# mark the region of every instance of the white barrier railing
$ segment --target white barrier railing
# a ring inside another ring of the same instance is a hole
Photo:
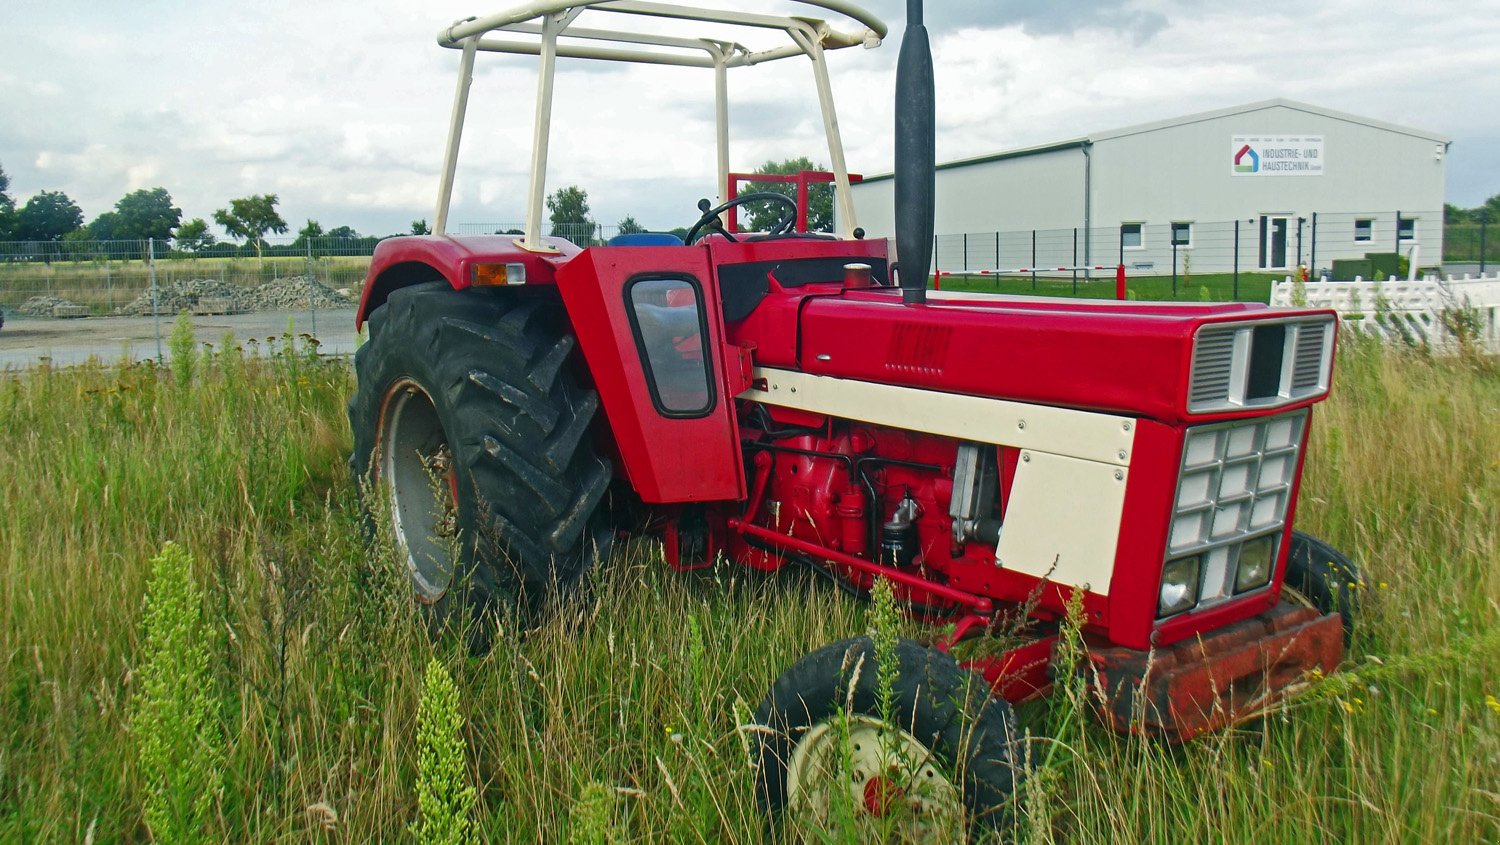
[[[1299,283],[1290,277],[1271,286],[1271,306],[1300,306],[1336,309],[1345,326],[1355,331],[1372,334],[1390,342],[1422,344],[1439,351],[1455,351],[1460,343],[1454,332],[1462,332],[1472,344],[1492,354],[1500,354],[1500,274],[1474,277],[1466,274],[1462,278],[1429,276],[1419,280],[1398,280],[1392,277],[1385,281],[1314,281]]]

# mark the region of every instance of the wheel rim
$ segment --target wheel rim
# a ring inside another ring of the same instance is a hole
[[[883,818],[905,812],[917,841],[925,841],[939,831],[950,830],[961,823],[965,815],[961,792],[938,768],[933,751],[905,730],[867,715],[852,715],[841,726],[831,721],[819,723],[806,732],[793,750],[787,771],[788,806],[827,820],[840,784],[847,785],[848,797],[857,814]]]
[[[1283,584],[1281,595],[1281,600],[1287,603],[1300,607],[1317,609],[1317,606],[1311,598],[1299,590],[1287,584]]]
[[[457,479],[448,440],[430,396],[417,383],[405,378],[392,386],[383,403],[379,444],[379,478],[386,490],[394,539],[406,563],[419,601],[434,603],[446,593],[453,578],[457,533]]]

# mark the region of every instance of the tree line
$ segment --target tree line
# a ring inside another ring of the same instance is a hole
[[[64,244],[91,241],[144,241],[151,238],[174,250],[198,255],[275,254],[301,255],[311,239],[333,240],[352,251],[369,251],[382,236],[364,236],[348,225],[326,229],[317,221],[309,218],[290,245],[271,246],[266,240],[267,234],[286,234],[290,228],[278,209],[279,197],[275,194],[258,194],[229,200],[227,207],[213,211],[212,220],[234,243],[221,242],[203,218],[182,219],[183,213],[165,187],[135,190],[121,197],[112,208],[86,223],[80,207],[64,191],[42,190],[19,205],[10,193],[10,179],[0,163],[0,240]],[[599,228],[590,215],[587,192],[578,186],[567,186],[546,197],[552,235],[586,245],[595,239]],[[809,187],[809,230],[831,232],[833,224],[833,186],[823,183]],[[801,170],[822,170],[806,157],[768,162],[754,172],[761,174],[794,174]],[[745,207],[746,230],[766,231],[783,212],[775,207]],[[752,190],[772,191],[795,197],[795,186],[789,183],[759,183]],[[628,214],[616,226],[619,235],[643,232],[647,229]],[[425,219],[413,220],[408,234],[430,234],[430,228]],[[671,230],[680,236],[686,233],[687,226]]]
[[[1483,203],[1473,208],[1467,209],[1460,208],[1452,204],[1445,204],[1444,213],[1444,222],[1451,224],[1474,224],[1500,222],[1500,194],[1495,194]]]

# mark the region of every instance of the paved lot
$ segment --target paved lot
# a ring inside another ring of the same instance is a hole
[[[139,361],[157,356],[156,323],[151,317],[93,317],[77,319],[30,318],[7,313],[4,326],[0,331],[0,369],[25,368],[48,356],[57,365],[79,364],[94,356],[113,362],[128,354]],[[270,311],[233,315],[193,317],[196,340],[217,345],[226,331],[232,331],[241,344],[252,338],[262,341],[285,333],[289,317],[297,334],[310,333],[321,342],[320,351],[326,354],[351,354],[355,348],[354,313],[353,307],[330,310],[308,311]],[[176,315],[163,315],[160,320],[162,355],[168,354],[167,343]]]

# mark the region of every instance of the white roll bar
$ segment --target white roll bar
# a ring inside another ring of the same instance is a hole
[[[811,59],[835,180],[835,187],[841,212],[841,236],[849,237],[855,225],[848,174],[824,54],[826,50],[856,46],[877,47],[887,33],[886,25],[866,10],[843,0],[792,0],[842,15],[860,26],[846,33],[818,19],[703,8],[646,0],[537,0],[491,16],[458,21],[438,33],[438,44],[462,52],[433,229],[434,234],[445,234],[475,52],[497,52],[540,56],[540,63],[525,237],[517,243],[530,251],[551,252],[540,236],[556,57],[709,68],[714,70],[718,190],[723,201],[729,175],[727,70],[800,55]],[[610,28],[575,28],[570,25],[585,11],[673,19],[783,32],[793,43],[754,52],[737,42],[711,37],[693,38]],[[521,40],[491,37],[495,33],[520,36]],[[559,44],[561,36],[573,40]]]

